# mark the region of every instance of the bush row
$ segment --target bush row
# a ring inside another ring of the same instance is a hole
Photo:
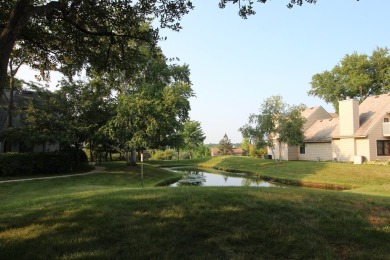
[[[80,169],[80,168],[84,167],[85,161],[86,156],[82,155],[83,152],[79,152],[78,159],[77,158],[77,153],[73,152],[48,152],[44,153],[0,153],[0,175],[5,175],[9,176],[16,175],[23,175],[46,174],[55,174],[69,172]]]

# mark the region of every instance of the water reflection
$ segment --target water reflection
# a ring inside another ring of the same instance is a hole
[[[171,187],[182,186],[246,186],[269,187],[277,187],[278,185],[259,179],[235,176],[228,176],[227,173],[221,172],[215,173],[211,173],[199,170],[191,170],[176,168],[171,168],[172,171],[184,173],[182,180],[170,185]]]

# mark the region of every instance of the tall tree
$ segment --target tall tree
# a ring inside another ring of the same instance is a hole
[[[174,65],[168,65],[164,56],[160,52],[159,56],[151,56],[149,61],[145,64],[143,70],[135,77],[131,80],[125,80],[120,88],[120,93],[118,97],[118,104],[115,115],[106,127],[106,131],[117,145],[117,148],[127,155],[130,151],[133,156],[128,156],[128,163],[135,164],[135,149],[148,147],[153,148],[157,148],[162,145],[174,145],[177,141],[178,133],[182,126],[183,122],[187,120],[190,107],[189,98],[194,96],[189,78],[190,72],[187,65],[180,66]]]
[[[296,106],[290,106],[284,102],[282,96],[278,95],[266,99],[262,104],[259,110],[260,114],[251,114],[249,118],[249,123],[239,129],[244,137],[255,141],[258,147],[266,146],[270,148],[274,158],[278,162],[275,156],[274,148],[275,149],[276,142],[279,147],[279,161],[281,158],[281,144],[285,143],[291,146],[296,146],[303,143],[304,137],[302,130],[305,120],[301,113],[304,109],[304,105]]]
[[[161,27],[167,27],[176,30],[181,29],[178,20],[193,7],[190,0],[155,0],[133,1],[93,0],[58,0],[54,1],[30,0],[0,0],[0,94],[7,84],[6,79],[8,62],[12,51],[17,42],[22,49],[31,54],[30,59],[25,62],[32,67],[41,71],[43,76],[47,70],[58,70],[68,75],[87,67],[92,66],[100,70],[119,68],[129,61],[136,59],[141,53],[136,46],[140,43],[153,49],[158,39],[158,30],[151,27],[152,20],[158,18]]]
[[[354,98],[358,98],[361,102],[367,97],[374,94],[378,94],[387,93],[390,89],[390,58],[389,49],[385,48],[378,48],[373,51],[371,56],[364,54],[359,54],[355,52],[351,55],[347,55],[331,70],[313,75],[311,85],[311,89],[308,93],[309,95],[318,96],[328,103],[332,103],[337,112],[338,110],[338,101],[348,96]]]
[[[37,97],[29,105],[25,113],[24,131],[26,132],[24,139],[28,139],[31,144],[41,143],[49,140],[61,142],[62,148],[67,147],[73,147],[78,149],[86,142],[93,148],[98,133],[98,129],[107,123],[112,115],[113,105],[112,103],[111,92],[106,84],[98,77],[85,81],[81,81],[71,82],[63,80],[61,83],[61,89],[52,92],[44,88],[35,87]]]
[[[218,150],[220,155],[232,155],[233,153],[233,146],[231,142],[226,133],[225,133],[224,137],[221,139],[218,145]]]
[[[202,146],[204,141],[206,137],[201,127],[201,123],[198,121],[189,120],[189,121],[184,122],[183,130],[181,134],[182,135],[183,143],[183,149],[186,149],[190,154],[190,158],[192,159],[193,154],[198,148]]]

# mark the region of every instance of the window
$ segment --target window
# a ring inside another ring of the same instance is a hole
[[[377,155],[382,155],[386,156],[390,155],[390,140],[377,140]]]
[[[305,144],[304,144],[300,146],[300,154],[305,154]]]
[[[389,118],[384,118],[384,122],[389,122]]]

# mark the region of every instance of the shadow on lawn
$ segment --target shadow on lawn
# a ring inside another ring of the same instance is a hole
[[[390,209],[384,198],[345,194],[328,191],[316,191],[304,190],[298,193],[290,189],[228,188],[193,188],[165,188],[138,190],[125,190],[94,194],[74,195],[34,202],[30,208],[16,206],[0,214],[0,254],[4,259],[59,258],[178,259],[204,259],[208,258],[219,259],[288,258],[387,258],[390,254],[390,239],[388,227],[390,216]],[[373,221],[374,218],[383,222]]]

